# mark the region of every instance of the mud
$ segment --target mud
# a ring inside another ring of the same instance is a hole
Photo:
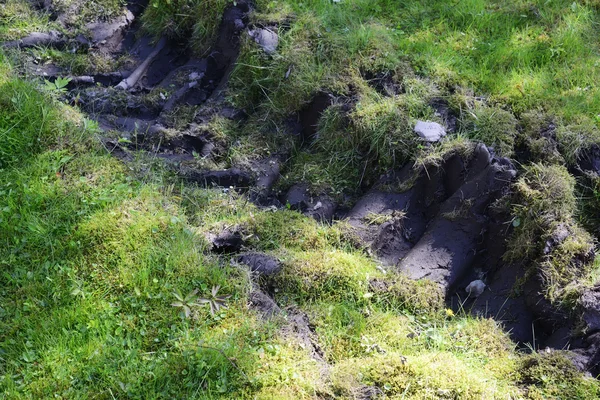
[[[25,48],[42,46],[53,47],[61,49],[67,45],[67,42],[59,32],[53,31],[47,32],[34,32],[22,39],[3,43],[1,47],[8,48]]]
[[[322,371],[322,375],[328,375],[330,366],[325,359],[323,351],[318,344],[317,337],[315,333],[315,328],[310,322],[308,315],[302,311],[294,307],[289,307],[285,309],[286,315],[286,324],[282,327],[281,332],[283,336],[296,342],[302,348],[306,350],[309,354],[318,364]]]
[[[317,133],[319,119],[324,111],[332,104],[333,100],[332,96],[327,93],[320,93],[313,97],[312,101],[299,112],[298,119],[300,126],[300,136],[303,144],[309,144],[313,141]]]
[[[364,71],[363,70],[362,75],[369,85],[375,89],[379,93],[386,96],[394,96],[399,94],[404,93],[404,89],[402,85],[395,80],[392,71],[382,71],[378,72]]]
[[[239,252],[241,250],[245,243],[242,233],[237,229],[226,229],[217,235],[218,236],[208,238],[212,246],[211,250],[216,253],[220,254],[233,253]]]
[[[275,258],[266,254],[258,253],[247,253],[239,256],[238,258],[238,262],[247,266],[248,266],[251,271],[261,276],[270,276],[275,275],[280,272],[282,268],[282,264]]]
[[[272,298],[267,295],[259,290],[255,290],[250,293],[249,298],[249,307],[253,309],[259,313],[263,319],[268,320],[282,315],[282,310],[275,302]]]
[[[321,222],[331,222],[337,207],[336,203],[331,198],[325,194],[317,195],[311,193],[308,184],[300,183],[291,187],[288,191],[284,199],[284,204],[294,210],[300,211],[304,214],[313,218]]]

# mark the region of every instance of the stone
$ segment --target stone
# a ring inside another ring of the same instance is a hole
[[[583,293],[581,297],[581,304],[583,307],[583,319],[587,326],[587,330],[590,332],[595,332],[600,331],[600,285],[597,286]]]
[[[428,142],[436,142],[446,135],[446,131],[444,127],[438,123],[434,122],[417,121],[417,122],[414,128],[414,132],[423,139]]]
[[[274,54],[278,46],[278,35],[271,30],[262,28],[257,28],[249,31],[248,33],[263,50],[266,54]]]
[[[482,294],[486,287],[485,283],[481,280],[474,280],[465,289],[467,293],[471,296],[475,298],[479,297]]]

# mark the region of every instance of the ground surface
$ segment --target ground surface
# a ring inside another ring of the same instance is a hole
[[[99,2],[6,0],[0,2],[0,390],[4,398],[71,398],[426,399],[587,399],[600,398],[600,290],[596,246],[598,234],[600,152],[598,71],[600,7],[595,1],[430,1],[415,2],[343,0],[339,1],[105,0]],[[440,122],[449,133],[440,142],[426,144],[412,131],[418,120]]]

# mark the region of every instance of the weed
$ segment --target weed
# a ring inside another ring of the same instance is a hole
[[[219,285],[212,287],[211,294],[211,298],[202,298],[198,299],[198,304],[209,304],[211,314],[214,318],[217,313],[218,313],[221,308],[228,308],[227,304],[227,300],[232,296],[230,295],[224,295],[218,296],[218,294],[220,287]]]
[[[198,289],[194,289],[194,290],[188,293],[187,295],[183,296],[180,291],[176,290],[173,294],[177,301],[171,304],[171,306],[181,308],[182,310],[182,316],[186,318],[190,318],[192,314],[192,307],[196,306],[198,298],[197,297]]]
[[[44,87],[49,93],[56,94],[63,94],[67,92],[67,85],[71,82],[71,78],[67,77],[65,78],[61,77],[57,77],[55,81],[52,82],[44,79]]]

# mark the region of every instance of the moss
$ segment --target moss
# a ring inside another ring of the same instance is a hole
[[[249,224],[257,241],[256,245],[262,250],[278,250],[282,248],[297,250],[308,250],[319,251],[333,248],[350,250],[351,245],[346,239],[342,230],[335,226],[331,227],[320,224],[313,219],[305,216],[296,211],[286,210],[275,212],[263,212],[253,215],[250,219]]]
[[[413,313],[425,313],[434,312],[442,309],[444,305],[444,296],[442,291],[437,284],[429,280],[423,280],[415,281],[400,275],[396,275],[390,281],[378,280],[374,280],[370,282],[370,287],[374,295],[374,301],[382,307],[400,310],[407,310]]]
[[[488,372],[472,370],[468,362],[447,352],[438,352],[434,354],[410,355],[405,356],[395,351],[387,354],[358,359],[353,359],[336,367],[334,379],[339,391],[347,395],[358,386],[357,381],[364,385],[375,386],[386,396],[393,398],[403,398],[426,399],[430,398],[447,399],[478,399],[482,398],[501,399],[519,394],[519,390],[515,387],[502,382],[501,376],[495,376],[491,380]]]
[[[600,387],[597,382],[591,378],[586,377],[575,367],[573,363],[566,354],[560,351],[553,351],[549,353],[535,353],[523,359],[519,370],[521,378],[521,382],[526,385],[528,398],[538,400],[551,398],[556,399],[586,399],[597,398],[600,394]]]
[[[314,251],[290,252],[281,257],[284,265],[282,272],[273,278],[272,285],[276,288],[279,299],[301,302],[330,299],[344,300],[356,302],[361,300],[368,290],[368,277],[379,274],[373,262],[358,253],[354,254],[335,250],[331,251]]]

